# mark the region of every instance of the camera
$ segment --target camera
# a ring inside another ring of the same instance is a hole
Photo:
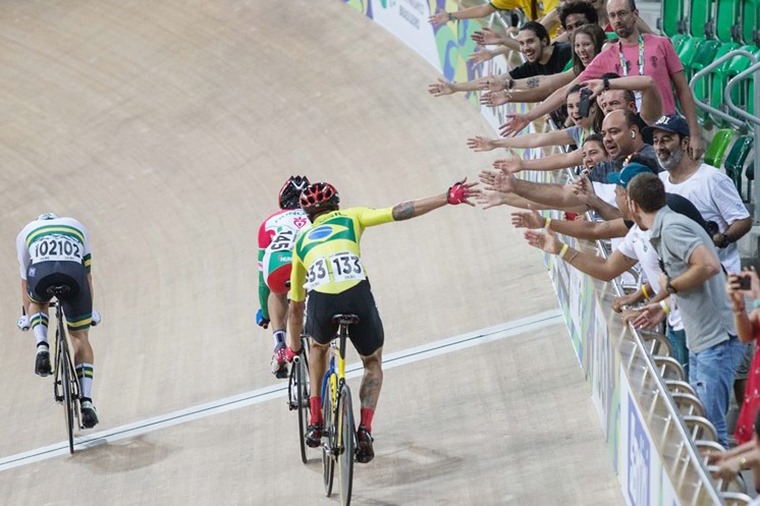
[[[739,289],[742,290],[750,290],[751,288],[751,278],[747,276],[744,276],[739,278]]]
[[[580,90],[580,94],[579,115],[582,117],[588,117],[590,112],[591,102],[590,98],[592,91],[585,87]]]

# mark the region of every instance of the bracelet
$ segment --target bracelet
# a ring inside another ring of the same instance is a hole
[[[550,217],[546,217],[545,220],[544,227],[545,229],[549,229],[552,219]],[[758,299],[759,304],[760,303],[760,299]]]
[[[575,250],[571,256],[565,260],[568,264],[572,264],[572,262],[580,253],[580,251],[576,250]]]
[[[647,291],[646,287],[646,283],[642,285],[641,289],[643,294],[646,299],[650,299],[650,296]]]
[[[451,22],[455,21],[456,19],[453,14],[454,13],[449,12],[448,15],[448,20]]]
[[[564,258],[564,257],[567,252],[569,248],[569,245],[564,243],[560,251],[559,256],[560,258]]]
[[[747,462],[747,461],[746,457],[742,456],[743,457],[740,457],[739,461],[741,468],[746,468]]]
[[[660,300],[659,303],[663,310],[663,311],[667,317],[670,313],[670,309],[666,302],[664,300]]]

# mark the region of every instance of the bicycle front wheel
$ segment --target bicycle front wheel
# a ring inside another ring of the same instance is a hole
[[[338,433],[337,438],[339,446],[338,457],[338,469],[340,501],[343,506],[348,506],[351,500],[354,460],[356,445],[356,435],[355,424],[353,415],[351,393],[348,385],[344,383],[341,389],[338,399]]]
[[[60,376],[63,399],[63,405],[65,412],[66,427],[68,436],[69,448],[70,453],[74,454],[74,402],[72,388],[72,368],[70,362],[70,358],[64,342],[60,340],[65,339],[62,335],[59,339],[59,344],[61,348],[58,353],[59,357],[59,361],[57,365],[61,372]]]
[[[328,386],[323,393],[322,408],[324,423],[324,429],[327,439],[327,443],[323,444],[322,449],[323,479],[324,488],[326,497],[330,497],[333,485],[335,457],[334,453],[337,443],[335,436],[335,419],[329,377],[327,383]]]

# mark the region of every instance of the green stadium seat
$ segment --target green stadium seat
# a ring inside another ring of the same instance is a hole
[[[685,72],[688,81],[696,74],[703,69],[716,60],[718,56],[718,51],[722,52],[721,56],[727,54],[729,49],[723,44],[716,40],[706,40],[700,44],[689,65],[684,64]],[[709,102],[710,96],[710,76],[708,75],[697,81],[694,87],[694,94],[697,99],[703,102]],[[697,108],[697,114],[700,122],[704,124],[708,119],[707,112],[700,108]]]
[[[689,16],[689,32],[692,37],[707,38],[714,38],[714,27],[713,23],[715,18],[714,10],[715,6],[715,0],[692,0]]]
[[[710,102],[713,107],[724,112],[728,113],[728,109],[724,102],[724,91],[730,79],[749,67],[751,61],[745,56],[739,55],[728,60],[713,71],[711,77],[711,83]],[[733,90],[732,97],[734,102],[738,105],[748,103],[741,95],[746,95],[748,86],[744,86],[744,93],[742,93],[742,87],[740,85]],[[753,53],[758,51],[757,47],[751,46],[742,46],[738,48],[733,47],[731,50],[738,49]],[[726,122],[720,118],[714,118],[715,123],[719,125],[726,125]]]
[[[723,42],[741,41],[741,29],[740,20],[743,0],[718,0],[717,4],[715,22],[715,33],[718,39]]]
[[[664,33],[671,38],[678,34],[682,34],[686,32],[686,10],[685,8],[686,4],[685,0],[670,0],[661,2],[661,28]]]
[[[726,150],[731,141],[733,134],[733,129],[725,128],[717,131],[715,135],[707,148],[704,157],[704,162],[715,167],[720,167]]]
[[[692,37],[685,37],[685,39],[681,45],[680,49],[677,53],[685,69],[687,80],[691,77],[689,70],[701,44],[704,42],[704,38],[691,36]]]
[[[687,35],[681,34],[677,34],[671,37],[671,41],[677,54],[680,52],[681,47],[682,47],[684,42],[689,38]]]
[[[737,138],[726,159],[724,166],[726,173],[733,181],[740,195],[742,194],[742,170],[753,145],[753,136],[748,135],[744,135]]]
[[[727,60],[725,63],[714,69],[704,78],[708,85],[705,95],[695,94],[696,97],[702,101],[707,103],[716,108],[722,103],[721,92],[713,93],[713,90],[723,90],[727,81],[727,71],[731,60]],[[730,52],[739,48],[739,44],[732,42],[720,44],[712,60],[716,61]],[[701,121],[707,120],[707,114],[703,109],[699,108],[696,110]],[[704,90],[703,85],[698,84],[694,87],[697,91]],[[723,121],[712,118],[713,121],[722,126]]]
[[[744,0],[741,18],[741,37],[744,44],[760,45],[760,0]]]

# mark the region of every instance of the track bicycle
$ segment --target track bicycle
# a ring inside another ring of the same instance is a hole
[[[65,417],[70,453],[74,454],[74,438],[75,422],[78,429],[82,430],[80,408],[80,388],[71,354],[70,347],[65,329],[63,312],[59,297],[67,295],[70,289],[67,285],[54,285],[46,290],[49,295],[56,297],[57,301],[52,301],[49,305],[56,307],[56,339],[53,365],[54,369],[54,400],[63,405],[65,412]]]
[[[305,438],[310,417],[310,405],[309,400],[310,392],[310,388],[308,364],[308,354],[309,340],[308,336],[302,334],[300,338],[301,342],[301,352],[293,358],[290,370],[288,389],[288,406],[290,411],[297,410],[298,414],[298,426],[301,458],[303,463],[307,464],[307,459]]]
[[[332,353],[327,371],[323,379],[321,389],[323,402],[324,436],[327,440],[322,447],[323,480],[326,497],[330,496],[332,492],[335,466],[338,470],[340,503],[346,506],[350,504],[352,490],[353,468],[356,450],[356,430],[352,407],[352,399],[350,389],[345,379],[345,362],[346,342],[349,337],[349,326],[359,322],[359,316],[352,314],[337,314],[332,317],[332,322],[338,324],[338,331],[330,346]]]

